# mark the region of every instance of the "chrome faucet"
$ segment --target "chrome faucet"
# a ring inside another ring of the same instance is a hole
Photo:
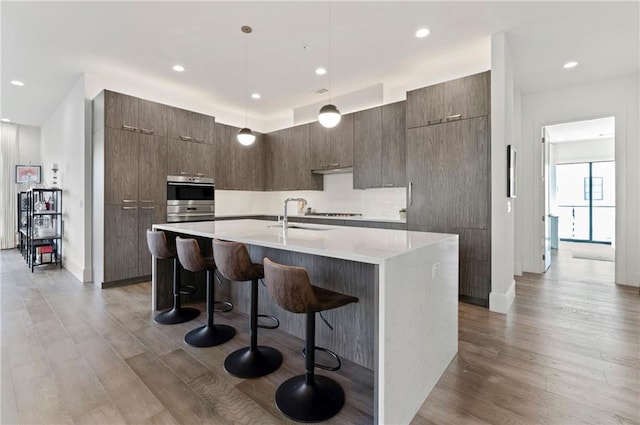
[[[282,220],[283,226],[283,230],[286,230],[288,226],[287,206],[288,202],[292,201],[299,202],[303,202],[303,206],[307,204],[307,201],[303,198],[286,198],[284,202],[284,207],[283,222]]]

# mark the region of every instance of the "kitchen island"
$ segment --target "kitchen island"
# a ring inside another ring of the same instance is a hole
[[[317,345],[327,347],[342,356],[374,371],[374,419],[379,424],[408,424],[457,352],[458,254],[458,235],[380,229],[356,228],[306,224],[293,224],[285,231],[273,221],[253,220],[229,220],[224,221],[158,224],[152,227],[167,232],[169,238],[186,235],[198,238],[201,242],[216,238],[248,244],[253,262],[261,262],[265,255],[277,262],[306,267],[314,284],[358,297],[360,301],[348,307],[329,312],[328,319],[336,328],[332,332],[318,325]],[[171,282],[170,265],[168,260],[153,260],[153,310],[168,307],[161,300],[169,300]],[[303,318],[280,310],[261,290],[260,312],[280,316],[282,330],[304,339]],[[231,300],[240,311],[248,312],[248,285],[231,285]]]

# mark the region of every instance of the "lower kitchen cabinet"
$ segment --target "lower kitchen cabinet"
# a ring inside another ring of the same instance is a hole
[[[138,257],[139,252],[138,241],[138,207],[132,205],[121,204],[117,205],[106,205],[104,209],[104,272],[103,283],[111,282],[138,277],[138,268],[139,264]]]

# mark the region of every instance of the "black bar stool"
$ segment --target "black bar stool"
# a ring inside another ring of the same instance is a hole
[[[236,332],[234,327],[226,325],[214,325],[213,321],[215,297],[214,296],[214,278],[216,267],[214,258],[210,257],[202,257],[198,242],[194,239],[188,239],[176,237],[176,245],[178,257],[184,268],[192,272],[198,272],[206,270],[207,293],[206,310],[207,308],[207,324],[191,331],[185,336],[185,342],[190,345],[198,347],[209,347],[221,344],[228,341],[234,337]],[[224,303],[232,307],[230,303]],[[230,309],[220,311],[229,311]]]
[[[291,419],[301,422],[318,422],[326,420],[337,414],[344,405],[345,398],[344,391],[338,383],[327,377],[314,374],[314,367],[335,371],[341,367],[338,356],[329,350],[315,346],[315,313],[343,306],[350,303],[358,302],[358,298],[311,285],[306,269],[278,264],[265,257],[264,262],[265,281],[270,294],[283,309],[296,313],[306,313],[305,374],[292,377],[280,385],[276,391],[275,400],[277,406],[284,415]],[[323,350],[339,361],[336,367],[315,364],[315,350]]]
[[[199,310],[194,308],[182,307],[181,302],[180,295],[187,295],[195,292],[196,288],[192,286],[180,286],[180,272],[176,249],[168,244],[165,233],[161,231],[146,230],[148,248],[151,254],[159,259],[173,259],[173,296],[174,300],[172,308],[156,315],[154,319],[157,323],[164,324],[177,324],[186,322],[194,319],[201,314]]]
[[[250,335],[250,346],[235,351],[226,358],[224,364],[225,370],[236,377],[245,378],[253,378],[266,375],[278,369],[282,362],[282,355],[278,350],[267,346],[257,346],[257,333],[258,327],[274,329],[279,325],[277,318],[270,316],[258,315],[258,280],[264,277],[264,270],[262,265],[252,263],[246,246],[242,243],[222,241],[214,239],[213,243],[214,257],[220,273],[231,281],[251,281]],[[258,316],[271,318],[276,322],[276,326],[258,326]]]

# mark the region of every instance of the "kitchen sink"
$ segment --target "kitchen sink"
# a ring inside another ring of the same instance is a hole
[[[295,224],[292,224],[288,225],[287,229],[298,229],[303,230],[322,231],[331,230],[331,228],[321,227],[311,227],[303,226]],[[269,225],[266,227],[275,227],[282,228],[282,224],[279,224],[275,225]]]

